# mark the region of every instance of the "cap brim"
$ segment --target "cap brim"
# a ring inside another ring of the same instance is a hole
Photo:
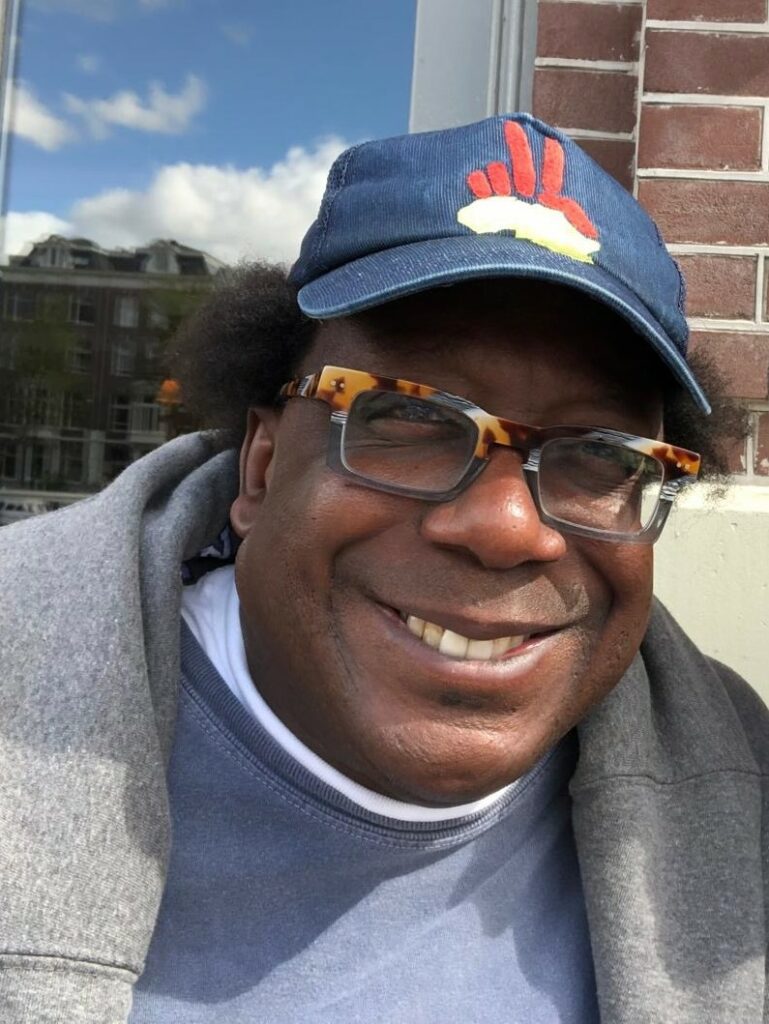
[[[507,235],[471,235],[421,241],[371,254],[332,270],[301,288],[298,295],[299,306],[307,316],[317,319],[328,319],[349,315],[430,288],[472,279],[510,276],[551,281],[578,289],[614,309],[648,342],[703,412],[710,414],[711,406],[685,360],[663,328],[634,293],[609,273],[593,263],[584,263]]]

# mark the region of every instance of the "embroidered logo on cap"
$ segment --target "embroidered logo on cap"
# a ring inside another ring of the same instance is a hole
[[[537,175],[531,146],[523,127],[515,121],[505,121],[503,128],[511,161],[512,183],[507,164],[494,161],[468,175],[467,182],[476,199],[458,211],[457,220],[477,234],[513,231],[517,238],[524,239],[581,262],[592,263],[592,255],[601,248],[597,229],[579,203],[563,194],[565,159],[563,147],[558,140],[546,136],[541,174],[541,191],[537,192]]]

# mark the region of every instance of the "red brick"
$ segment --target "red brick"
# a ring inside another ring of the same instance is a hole
[[[755,294],[757,279],[757,259],[753,257],[740,257],[703,254],[694,256],[676,256],[684,274],[687,285],[687,312],[689,316],[729,319],[753,319],[755,314]]]
[[[632,191],[633,181],[633,163],[635,155],[635,146],[633,142],[624,140],[582,139],[577,138],[577,143],[601,166],[627,189]]]
[[[646,34],[646,49],[645,89],[649,92],[721,94],[739,96],[769,96],[769,34],[759,35],[689,31],[649,30]]]
[[[769,412],[765,412],[757,415],[757,424],[755,437],[754,458],[754,474],[762,476],[769,476]]]
[[[556,126],[611,132],[632,132],[635,126],[637,76],[618,72],[596,72],[571,69],[539,68],[535,70],[533,107],[536,115]]]
[[[642,4],[614,5],[598,5],[588,2],[564,3],[543,0],[539,3],[537,56],[615,61],[634,61],[638,60],[642,13]]]
[[[766,245],[769,234],[769,182],[721,181],[655,178],[642,180],[639,187],[639,200],[657,221],[667,242],[751,245]]]
[[[651,19],[670,20],[677,20],[739,22],[763,22],[767,17],[766,0],[648,0],[647,17]]]
[[[671,168],[761,170],[761,156],[762,111],[755,107],[730,107],[679,105],[645,105],[642,113],[639,154],[639,167]]]
[[[769,322],[769,260],[765,264],[764,293],[764,319]]]
[[[706,351],[713,358],[726,379],[730,395],[745,399],[766,399],[769,395],[769,336],[759,334],[723,332],[695,332],[692,336],[692,351]]]

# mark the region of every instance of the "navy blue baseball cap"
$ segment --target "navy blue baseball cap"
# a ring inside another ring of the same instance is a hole
[[[454,128],[367,142],[344,151],[332,166],[318,216],[308,231],[290,276],[298,289],[298,305],[310,318],[327,319],[349,315],[426,289],[472,279],[509,276],[553,281],[582,291],[614,309],[646,340],[704,412],[710,413],[710,404],[687,363],[688,327],[684,312],[685,288],[679,268],[666,249],[656,225],[633,197],[569,138],[528,114],[509,114]]]

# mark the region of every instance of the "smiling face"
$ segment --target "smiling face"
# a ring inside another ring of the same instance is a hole
[[[617,683],[637,651],[647,625],[652,589],[652,548],[563,535],[539,521],[515,451],[496,447],[481,475],[453,501],[436,503],[374,491],[332,472],[326,463],[330,408],[320,401],[294,399],[281,410],[252,411],[241,456],[241,491],[231,510],[232,523],[243,542],[237,554],[236,575],[249,665],[260,692],[283,722],[315,752],[354,780],[393,797],[431,804],[460,803],[490,793],[524,774]],[[480,281],[421,294],[363,315],[324,322],[299,372],[310,373],[329,363],[424,383],[466,397],[495,415],[540,426],[567,424],[608,427],[653,438],[661,435],[661,390],[656,359],[621,320],[583,297],[550,284]],[[433,626],[419,639],[419,619]]]

